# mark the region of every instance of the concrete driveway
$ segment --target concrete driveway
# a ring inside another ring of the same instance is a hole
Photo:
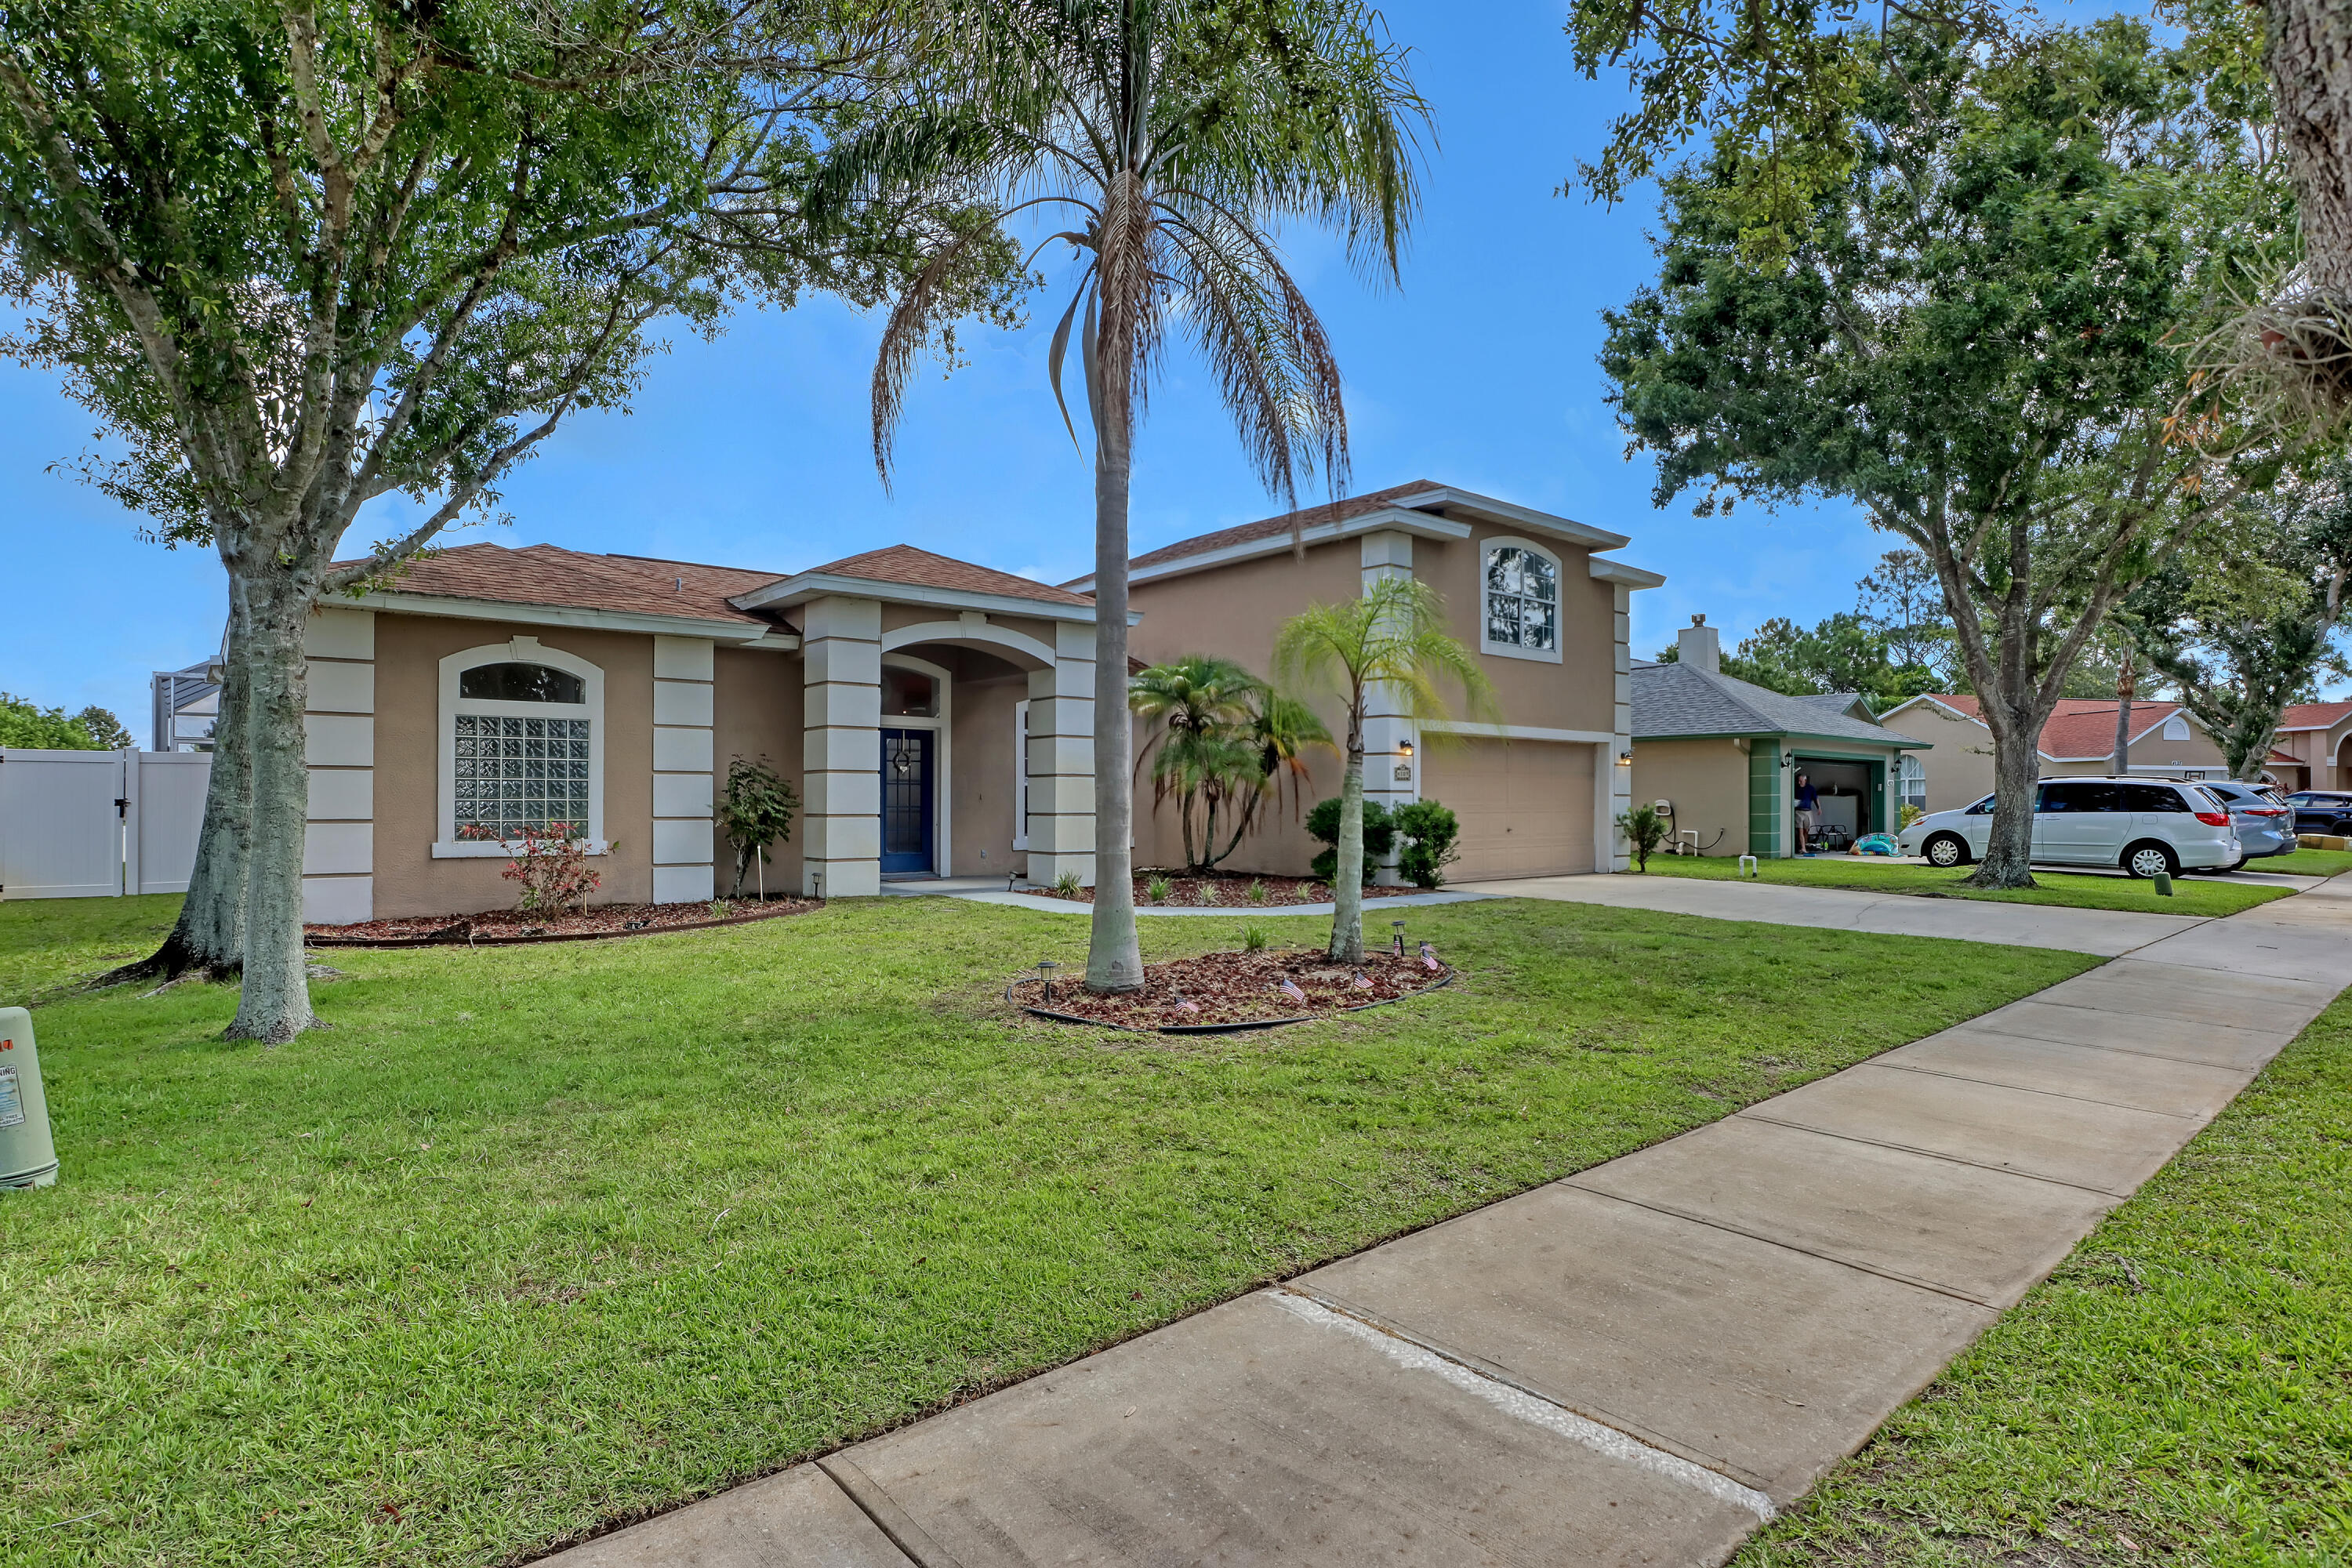
[[[2066,908],[1737,881],[1704,880],[1669,876],[1581,875],[1465,883],[1459,890],[1499,896],[1590,903],[1721,919],[2058,949],[2111,958],[2209,923],[2209,918]]]
[[[1232,1301],[1002,1392],[561,1554],[562,1568],[1025,1568],[1032,1564],[1712,1564],[1857,1447],[2202,1127],[2352,978],[2352,886],[2332,885],[2213,921],[1621,878],[1591,881],[1708,896],[1680,912],[2069,946],[2137,938],[2134,955],[1671,1140]]]

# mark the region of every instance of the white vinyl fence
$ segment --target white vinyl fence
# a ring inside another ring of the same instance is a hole
[[[192,871],[209,776],[209,753],[0,748],[0,900],[184,892]]]

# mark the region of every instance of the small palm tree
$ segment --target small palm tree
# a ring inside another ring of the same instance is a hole
[[[1361,914],[1364,727],[1370,696],[1381,687],[1391,710],[1423,723],[1445,717],[1443,684],[1458,685],[1473,713],[1494,711],[1491,686],[1468,648],[1445,632],[1443,601],[1428,585],[1412,578],[1382,578],[1356,601],[1313,605],[1282,624],[1276,645],[1276,668],[1284,679],[1336,686],[1347,703],[1345,764],[1334,888],[1336,907],[1328,954],[1336,962],[1362,962]]]
[[[1307,772],[1304,755],[1313,746],[1332,747],[1328,731],[1307,706],[1272,689],[1234,661],[1197,654],[1144,669],[1129,682],[1129,709],[1154,726],[1139,763],[1150,762],[1155,809],[1173,797],[1178,813],[1187,873],[1206,876],[1233,853],[1269,802],[1277,803],[1286,783],[1297,804]],[[1221,813],[1228,828],[1221,848],[1217,831]]]
[[[818,186],[818,207],[856,196],[877,199],[961,170],[974,188],[996,194],[977,222],[940,246],[892,310],[872,384],[875,450],[886,478],[907,382],[919,350],[944,330],[977,258],[1000,241],[1000,223],[1031,208],[1059,208],[1072,221],[1046,243],[1066,242],[1076,268],[1069,301],[1054,331],[1048,365],[1054,392],[1075,443],[1061,365],[1076,328],[1095,450],[1097,670],[1127,668],[1129,479],[1137,417],[1172,336],[1187,337],[1205,359],[1264,484],[1294,508],[1297,468],[1318,465],[1334,494],[1346,483],[1348,453],[1339,372],[1320,321],[1283,264],[1273,234],[1286,223],[1317,224],[1339,231],[1359,260],[1391,276],[1413,200],[1412,128],[1427,113],[1375,14],[1355,0],[1265,0],[1238,8],[1222,0],[976,0],[943,7],[938,47],[908,80],[906,112],[877,113],[834,149]],[[1129,716],[1105,701],[1095,711],[1097,887],[1086,983],[1095,992],[1132,990],[1142,984],[1131,888],[1132,784]]]

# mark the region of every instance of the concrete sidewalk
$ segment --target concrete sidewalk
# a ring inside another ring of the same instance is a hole
[[[1464,884],[1462,889],[1496,896],[1581,902],[1713,918],[2056,949],[2113,957],[2209,922],[2210,917],[2179,916],[1792,886],[1760,882],[1623,875],[1581,875]]]
[[[1099,1563],[1711,1564],[1863,1441],[2214,1115],[2352,976],[2352,888],[2329,885],[2154,943],[2042,993],[1659,1144],[1213,1309],[982,1400],[562,1554],[562,1568],[803,1564],[887,1568]]]

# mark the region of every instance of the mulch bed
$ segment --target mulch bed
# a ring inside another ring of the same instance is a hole
[[[1333,901],[1332,886],[1314,879],[1276,877],[1219,876],[1198,878],[1168,876],[1171,895],[1162,901],[1149,897],[1150,874],[1135,879],[1134,898],[1137,907],[1273,907]],[[1092,903],[1095,889],[1083,887],[1074,893],[1062,893],[1046,885],[1015,889],[1035,896]],[[1366,900],[1414,894],[1426,890],[1413,887],[1367,886],[1363,890]],[[1249,895],[1253,885],[1259,886],[1261,897],[1254,900]]]
[[[1079,975],[1056,980],[1050,1001],[1043,998],[1035,978],[1014,981],[1006,994],[1033,1014],[1068,1022],[1089,1023],[1134,1031],[1184,1033],[1260,1027],[1317,1019],[1404,999],[1445,985],[1454,972],[1442,963],[1433,971],[1418,955],[1401,959],[1385,951],[1368,952],[1362,967],[1332,964],[1320,949],[1216,952],[1146,966],[1143,987],[1136,992],[1104,996],[1087,992]],[[1303,999],[1279,988],[1286,978],[1304,993]]]
[[[472,914],[397,918],[341,925],[306,925],[305,943],[314,947],[403,947],[434,945],[497,945],[613,939],[734,925],[807,912],[822,907],[818,900],[780,899],[722,900],[730,913],[714,919],[710,900],[659,904],[595,905],[577,913],[549,917],[509,910]]]

